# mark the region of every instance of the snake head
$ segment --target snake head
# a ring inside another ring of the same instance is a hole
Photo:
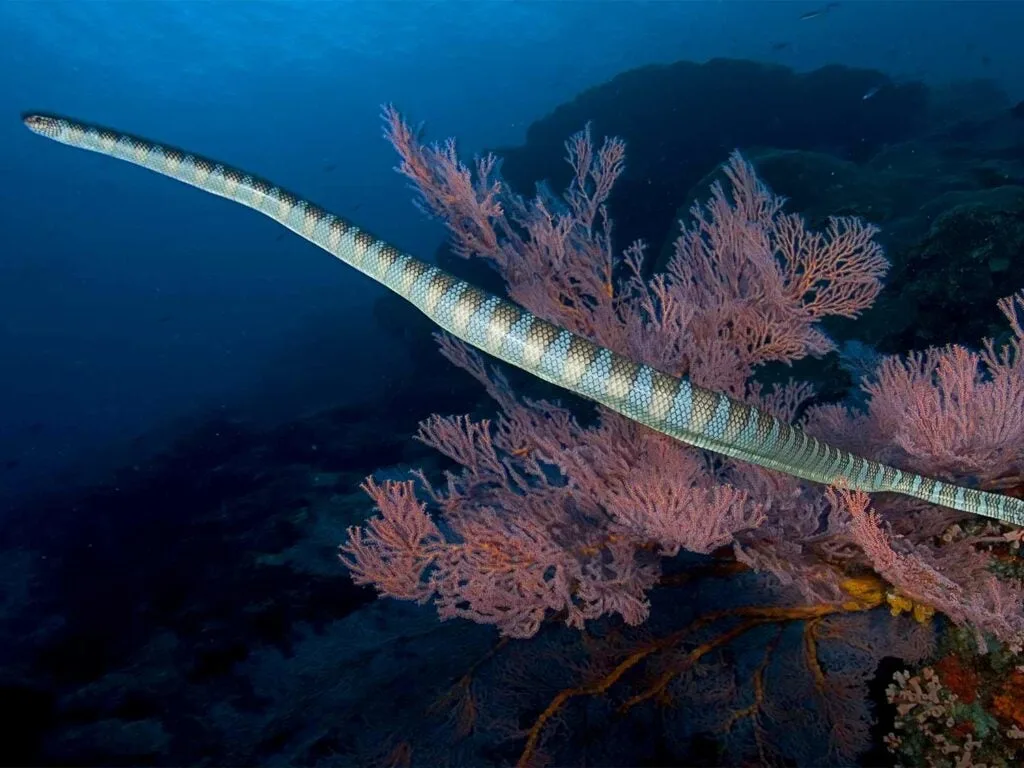
[[[63,129],[63,121],[55,117],[43,114],[26,113],[22,117],[23,121],[27,128],[33,132],[49,138],[54,138],[59,136]]]

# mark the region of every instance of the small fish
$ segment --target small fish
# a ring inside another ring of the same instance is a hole
[[[789,49],[791,45],[791,43],[787,41],[782,42],[777,42],[771,45],[771,50],[774,52],[780,52]]]
[[[820,8],[806,12],[800,16],[800,20],[808,20],[823,16],[840,5],[840,2],[831,2]]]
[[[875,96],[881,90],[882,86],[874,86],[867,91],[862,97],[862,100],[868,100]]]

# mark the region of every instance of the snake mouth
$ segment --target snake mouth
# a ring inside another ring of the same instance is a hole
[[[48,115],[32,113],[27,113],[22,116],[23,123],[33,132],[48,137],[56,137],[60,132],[61,128],[59,119]]]

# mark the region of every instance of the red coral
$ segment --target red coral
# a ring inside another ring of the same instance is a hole
[[[1018,668],[1011,673],[1006,681],[992,698],[992,711],[998,716],[1020,728],[1024,728],[1024,670]]]
[[[938,674],[943,685],[957,696],[959,700],[965,704],[970,704],[974,702],[978,693],[979,676],[976,670],[966,665],[961,657],[955,654],[948,654],[932,666]]]

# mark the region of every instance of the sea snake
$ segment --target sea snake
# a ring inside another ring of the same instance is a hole
[[[351,223],[252,174],[188,152],[101,127],[51,115],[28,114],[22,120],[35,133],[58,142],[130,162],[253,209],[264,214],[400,295],[448,332],[476,348],[682,442],[810,481],[870,492],[896,492],[935,504],[1024,526],[1024,501],[914,474],[840,450],[756,408],[633,361],[529,313],[517,305],[479,289],[441,269],[402,252]]]

